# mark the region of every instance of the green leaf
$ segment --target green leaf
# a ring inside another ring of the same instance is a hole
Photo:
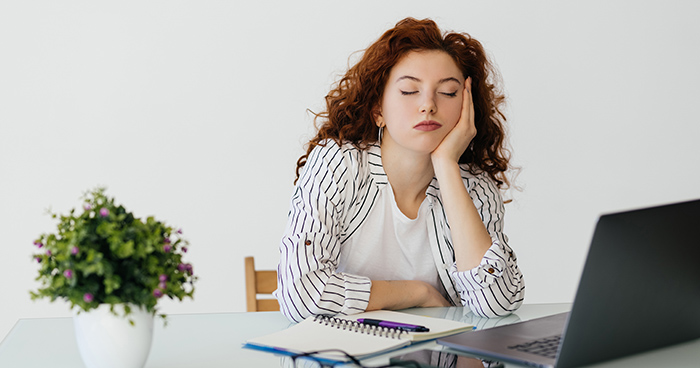
[[[121,301],[118,297],[111,295],[105,297],[104,302],[108,304],[119,304]]]
[[[129,241],[125,243],[122,243],[118,249],[117,254],[118,257],[122,258],[126,258],[132,256],[134,253],[134,243],[133,241]]]
[[[119,289],[121,285],[121,279],[118,275],[114,275],[114,276],[109,277],[104,280],[105,292],[107,294],[112,294],[114,290]]]

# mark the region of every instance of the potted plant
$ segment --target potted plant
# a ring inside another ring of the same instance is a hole
[[[42,234],[33,244],[40,250],[32,257],[39,265],[39,274],[36,280],[42,284],[38,290],[30,292],[32,299],[45,298],[67,300],[75,312],[74,321],[79,348],[83,359],[88,367],[142,367],[146,360],[150,347],[154,316],[157,312],[157,302],[164,297],[181,300],[193,297],[195,280],[192,265],[183,261],[189,242],[182,237],[182,232],[150,217],[143,219],[138,218],[105,194],[105,188],[98,188],[85,194],[82,211],[71,210],[67,215],[50,214],[59,221],[55,233]]]

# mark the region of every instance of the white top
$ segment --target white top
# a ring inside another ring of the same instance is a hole
[[[408,218],[397,206],[392,187],[388,183],[380,192],[376,204],[372,209],[367,218],[364,225],[345,244],[341,253],[337,271],[366,276],[373,280],[420,280],[430,284],[445,295],[444,290],[439,282],[437,269],[433,260],[426,220],[429,208],[427,197],[421,204],[415,219]]]

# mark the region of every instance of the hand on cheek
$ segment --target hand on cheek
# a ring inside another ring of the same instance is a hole
[[[474,111],[471,90],[471,77],[468,77],[464,84],[462,99],[462,106],[460,116],[457,123],[433,152],[431,157],[434,161],[449,160],[457,163],[462,154],[467,148],[472,140],[476,135],[476,130],[474,120]]]

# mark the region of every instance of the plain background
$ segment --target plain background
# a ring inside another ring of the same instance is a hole
[[[482,42],[501,72],[509,103],[507,110],[514,164],[523,168],[516,182],[523,190],[508,192],[506,231],[527,281],[526,303],[571,302],[595,223],[599,214],[700,197],[697,103],[700,98],[700,41],[699,4],[691,1],[492,2],[488,1],[248,1],[16,1],[0,2],[0,338],[6,335],[19,318],[71,315],[66,302],[30,301],[29,290],[37,288],[32,241],[41,233],[54,230],[55,224],[45,213],[47,207],[62,213],[79,206],[82,192],[100,185],[138,216],[152,216],[183,229],[192,246],[187,256],[200,278],[193,301],[161,303],[166,313],[244,312],[243,256],[254,255],[259,268],[276,267],[279,241],[285,225],[296,161],[314,128],[307,108],[319,112],[330,86],[346,68],[350,59],[403,17],[434,18],[443,29],[467,32]]]

